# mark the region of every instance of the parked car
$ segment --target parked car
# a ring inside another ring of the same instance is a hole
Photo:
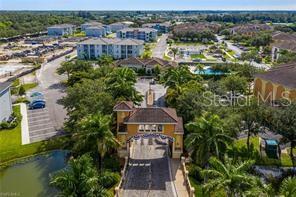
[[[38,102],[34,102],[29,104],[29,109],[40,109],[45,108],[46,105],[44,101],[40,101]]]
[[[34,92],[29,96],[32,97],[43,97],[43,94],[39,92]]]
[[[32,104],[38,102],[44,102],[45,104],[45,100],[43,99],[35,99],[31,101],[30,104]]]

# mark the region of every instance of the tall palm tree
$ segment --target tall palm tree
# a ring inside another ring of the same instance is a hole
[[[202,171],[203,176],[205,177],[206,181],[203,187],[206,193],[212,193],[210,192],[220,191],[224,189],[228,197],[242,196],[243,193],[255,187],[258,182],[257,178],[247,173],[247,172],[254,163],[255,162],[250,160],[242,162],[235,163],[231,160],[225,157],[225,165],[221,161],[214,157],[209,160],[210,167]]]
[[[177,49],[179,48],[171,48],[171,52],[173,53],[174,61],[175,59],[175,58],[179,50]]]
[[[188,151],[190,151],[192,156],[198,164],[202,165],[206,164],[211,155],[216,155],[219,159],[222,155],[221,154],[226,147],[227,143],[231,141],[232,139],[224,130],[222,126],[222,121],[218,115],[213,115],[208,113],[204,113],[201,117],[192,122],[190,122],[185,126],[189,132],[185,140],[185,145]]]
[[[103,159],[108,151],[112,149],[112,148],[116,148],[119,144],[119,143],[114,135],[110,129],[111,120],[111,116],[99,114],[94,114],[96,115],[92,115],[88,116],[82,120],[79,124],[79,131],[73,136],[78,138],[75,142],[74,149],[83,149],[87,151],[92,151],[97,150],[95,151],[99,153],[99,167],[102,171],[102,167]]]
[[[117,68],[109,75],[106,81],[107,85],[107,90],[111,93],[115,100],[116,99],[120,99],[118,98],[135,102],[137,104],[142,101],[142,97],[139,93],[135,88],[134,85],[136,82],[136,74],[132,69],[128,68]]]
[[[71,159],[68,164],[68,167],[57,172],[51,177],[50,184],[54,186],[61,191],[60,192],[59,196],[71,196],[75,197],[84,196],[108,196],[107,190],[100,184],[100,179],[96,170],[93,165],[93,161],[89,155],[83,155],[76,159]]]
[[[289,177],[285,179],[284,179],[281,185],[280,190],[280,194],[284,196],[285,197],[295,197],[296,193],[296,177]]]

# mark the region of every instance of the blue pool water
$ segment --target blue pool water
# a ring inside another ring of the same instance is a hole
[[[198,70],[194,71],[194,74],[205,75],[224,75],[225,73],[221,71],[215,71],[209,68],[203,70],[202,71]]]

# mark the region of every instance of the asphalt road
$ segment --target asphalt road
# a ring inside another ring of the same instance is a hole
[[[61,57],[42,66],[42,67],[37,74],[37,78],[39,82],[39,87],[38,85],[37,91],[39,91],[43,93],[45,98],[48,111],[50,120],[52,121],[52,124],[55,130],[60,130],[63,126],[64,120],[66,117],[66,111],[63,107],[58,101],[65,95],[65,88],[61,83],[61,81],[66,79],[66,76],[62,75],[63,76],[56,74],[56,70],[65,59],[65,56]],[[76,51],[74,51],[74,52],[69,55],[73,56],[76,55]]]
[[[159,38],[158,42],[157,42],[156,46],[152,51],[152,56],[154,57],[163,58],[163,56],[167,48],[167,44],[166,39],[168,38],[168,34],[162,34]]]
[[[131,154],[125,180],[123,184],[123,191],[122,196],[125,197],[153,197],[151,196],[160,197],[166,197],[177,196],[173,180],[172,181],[171,171],[168,154],[168,146],[164,143],[160,141],[149,139],[151,140],[145,139],[145,140],[134,142],[131,152]]]

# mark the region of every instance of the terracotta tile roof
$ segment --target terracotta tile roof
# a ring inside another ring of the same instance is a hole
[[[117,61],[116,64],[116,65],[120,66],[129,65],[138,65],[144,67],[144,66],[149,67],[153,67],[157,65],[159,65],[163,67],[176,67],[177,65],[177,63],[172,61],[168,61],[163,59],[154,57],[152,58],[143,59],[135,57],[131,57],[129,58]]]
[[[114,106],[113,111],[132,111],[133,109],[133,102],[129,101],[122,101],[118,103]]]
[[[175,133],[184,133],[183,122],[183,121],[182,117],[178,117],[178,120],[177,125],[175,131]]]
[[[231,29],[233,32],[238,33],[254,33],[262,31],[268,31],[273,29],[272,27],[266,24],[248,24],[244,25],[239,25],[232,28]]]
[[[161,108],[157,107],[155,108],[134,108],[134,110],[131,115],[127,118],[126,117],[125,123],[129,124],[130,123],[150,123],[167,124],[165,123],[177,124],[178,122],[178,118],[176,112],[176,110],[172,108]]]
[[[280,84],[286,87],[288,87],[294,89],[296,88],[296,62],[291,63],[287,64],[286,64],[275,67],[264,73],[257,74],[256,77],[261,78],[265,80],[270,81],[274,83]]]
[[[295,34],[291,34],[282,32],[277,32],[272,35],[272,39],[275,41],[296,41],[296,36]]]
[[[220,24],[216,23],[205,23],[199,22],[201,23],[185,23],[178,25],[177,25],[173,28],[173,32],[178,34],[179,33],[196,33],[198,31],[207,31],[218,32],[218,31],[221,26]]]

